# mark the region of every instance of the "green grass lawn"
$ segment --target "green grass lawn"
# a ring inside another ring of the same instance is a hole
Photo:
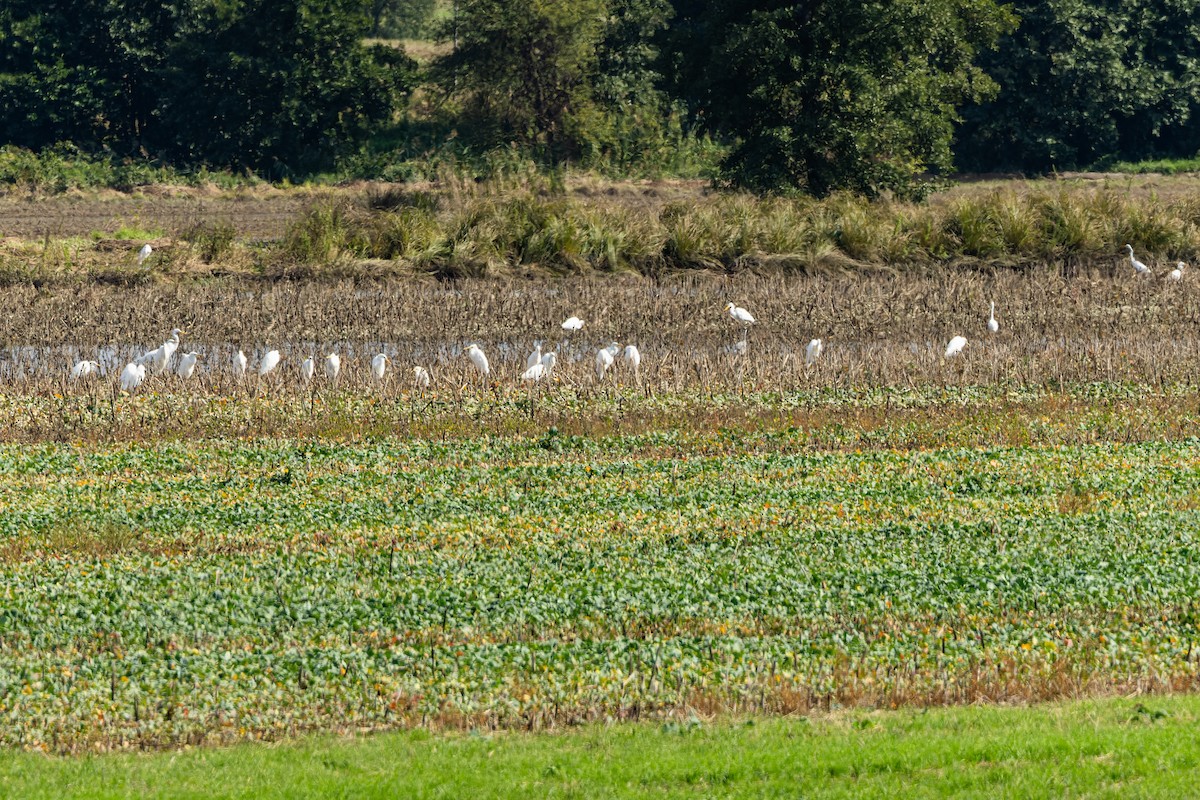
[[[1177,696],[1089,701],[1022,707],[970,707],[920,711],[836,713],[830,716],[600,726],[544,734],[438,735],[417,731],[354,739],[316,737],[277,746],[250,745],[189,751],[60,758],[11,753],[0,756],[0,793],[11,798],[321,798],[728,797],[1114,797],[1193,797],[1200,774],[1200,697]]]

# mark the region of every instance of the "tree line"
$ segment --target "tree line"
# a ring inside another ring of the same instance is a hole
[[[0,4],[0,143],[38,149],[64,142],[119,158],[147,158],[173,165],[227,168],[281,178],[329,168],[384,129],[406,119],[403,136],[435,130],[435,145],[473,154],[511,148],[544,164],[603,162],[632,168],[649,153],[675,148],[688,135],[720,142],[719,182],[761,191],[917,193],[928,176],[956,169],[1045,171],[1156,157],[1193,157],[1200,148],[1200,72],[1200,0],[1059,0],[1001,3],[991,0],[724,0],[456,0],[440,14],[435,0],[64,0],[54,3],[6,0]],[[445,44],[420,66],[399,47],[367,38],[399,32],[436,37]]]

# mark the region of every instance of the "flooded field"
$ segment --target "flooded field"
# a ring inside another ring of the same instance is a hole
[[[253,367],[269,349],[284,357],[274,380],[280,389],[301,387],[297,374],[302,359],[336,352],[345,360],[344,385],[368,382],[367,363],[379,352],[389,356],[397,373],[421,364],[438,380],[467,383],[474,369],[462,352],[469,343],[479,344],[492,364],[488,382],[517,383],[536,342],[559,355],[558,377],[580,384],[595,383],[595,353],[612,342],[639,347],[642,357],[638,378],[653,389],[673,391],[706,386],[747,386],[764,391],[817,386],[907,386],[931,383],[1022,385],[1088,381],[1190,382],[1200,366],[1200,293],[1189,281],[1167,282],[1100,275],[1069,277],[1033,273],[926,270],[903,273],[715,277],[697,274],[658,280],[631,278],[565,278],[549,283],[530,280],[474,281],[197,282],[148,286],[11,287],[0,299],[0,380],[29,390],[58,388],[76,360],[96,360],[104,377],[164,341],[174,327],[183,330],[180,353],[198,352],[194,388],[220,387],[232,373],[234,354],[242,350]],[[730,301],[753,311],[756,323],[744,326],[725,312]],[[962,355],[945,358],[946,342],[959,334],[969,341]],[[563,331],[561,322],[574,314],[586,322],[579,332]],[[814,338],[822,341],[820,357],[807,356],[806,347]],[[999,332],[990,333],[986,324],[993,301]]]

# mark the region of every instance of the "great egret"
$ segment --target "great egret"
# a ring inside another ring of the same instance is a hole
[[[326,356],[324,363],[324,369],[326,377],[332,381],[336,381],[339,374],[341,365],[340,358],[336,353],[331,353]]]
[[[243,378],[247,370],[248,363],[248,359],[244,352],[240,348],[233,359],[235,375],[239,378]]]
[[[597,379],[602,381],[608,369],[612,367],[615,362],[615,357],[620,351],[620,347],[616,342],[612,342],[607,346],[597,351],[595,362]]]
[[[143,245],[138,252],[137,261],[138,267],[142,266],[152,253],[153,249],[149,243]]]
[[[575,332],[581,330],[584,325],[584,321],[576,316],[571,316],[562,323],[561,327],[564,331],[571,332]]]
[[[732,302],[729,302],[726,307],[726,311],[728,311],[731,317],[735,320],[746,325],[756,324],[756,320],[749,311],[744,308],[737,306]]]
[[[471,343],[466,350],[466,354],[481,375],[486,377],[490,372],[490,368],[488,360],[482,349],[477,344]]]
[[[170,338],[157,348],[146,353],[138,359],[138,363],[149,364],[154,374],[163,374],[167,369],[172,358],[180,343],[180,334],[187,332],[175,327],[171,333]]]
[[[807,345],[805,349],[805,361],[806,365],[812,365],[819,359],[823,351],[823,344],[822,340],[818,338],[813,338]]]
[[[371,365],[371,369],[374,380],[378,383],[382,383],[384,379],[389,359],[387,355],[383,353],[379,353],[372,358]]]
[[[545,376],[545,367],[542,361],[540,360],[530,366],[522,373],[521,378],[522,382],[538,382]]]
[[[414,383],[421,388],[428,388],[431,382],[431,379],[428,371],[423,366],[413,366]]]
[[[987,324],[987,328],[991,334],[996,334],[999,330],[999,324],[995,317],[994,311],[995,305],[994,301],[991,301],[989,319]]]
[[[314,357],[310,354],[301,364],[300,371],[301,373],[302,381],[306,384],[310,382],[314,374],[315,368]]]
[[[949,341],[944,354],[944,358],[950,358],[958,356],[963,350],[967,344],[967,339],[960,335],[956,335]]]
[[[548,377],[551,373],[556,365],[557,361],[557,356],[555,352],[551,351],[543,355],[541,361],[543,368],[543,377]]]
[[[1168,274],[1169,279],[1177,282],[1182,280],[1183,272],[1186,267],[1185,263],[1181,261],[1178,261],[1175,269]]]
[[[73,380],[78,380],[98,373],[99,369],[99,364],[94,361],[85,361],[78,362],[74,365],[70,373]]]
[[[176,374],[181,378],[186,380],[192,377],[199,355],[196,351],[184,354],[181,358],[176,370]]]
[[[145,378],[146,370],[144,365],[132,362],[126,364],[120,375],[120,383],[121,389],[127,392],[131,392],[139,386]]]
[[[528,355],[526,362],[527,369],[531,368],[536,364],[540,363],[542,358],[542,341],[539,340],[535,342],[534,350]]]
[[[278,350],[270,350],[262,358],[258,371],[260,377],[265,376],[275,369],[279,364],[282,358]]]
[[[634,345],[630,344],[624,348],[623,355],[625,361],[635,372],[639,369],[641,361],[641,357],[639,349]]]
[[[1150,270],[1144,263],[1136,259],[1134,255],[1134,250],[1129,243],[1124,246],[1128,249],[1130,261],[1135,271],[1135,274],[1139,276],[1149,274]]]

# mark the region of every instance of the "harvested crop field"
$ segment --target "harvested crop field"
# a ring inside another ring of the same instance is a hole
[[[739,256],[688,269],[559,270],[497,247],[461,261],[486,267],[477,278],[364,255],[367,240],[345,238],[328,260],[297,261],[276,275],[247,254],[294,246],[334,207],[300,204],[273,245],[237,228],[204,270],[186,245],[165,243],[139,268],[140,237],[100,238],[113,246],[22,239],[10,252],[66,258],[17,267],[0,299],[0,544],[0,743],[55,752],[180,746],[410,727],[540,730],[579,722],[742,713],[782,714],[1195,690],[1198,581],[1200,294],[1188,269],[1177,282],[1165,276],[1195,231],[1165,224],[1187,199],[1163,211],[1161,248],[1144,251],[1156,275],[1137,279],[1111,241],[1133,217],[1091,230],[1088,247],[1039,266],[996,259],[851,260],[843,232],[836,262],[820,268],[770,265],[749,236]],[[123,391],[117,375],[176,329],[197,363],[189,378],[167,370]],[[333,228],[365,230],[414,209],[359,207]],[[735,223],[716,211],[764,209],[697,198],[714,231]],[[70,260],[87,249],[122,263],[101,277]],[[619,357],[600,374],[602,348],[637,346],[637,364]],[[528,374],[534,347],[558,357],[546,373]],[[1099,212],[1109,194],[1056,205]],[[489,356],[484,376],[466,354],[473,342]],[[69,377],[80,360],[96,361],[96,375]],[[728,303],[751,310],[755,324],[736,322]],[[281,364],[260,377],[258,367],[273,349]],[[947,341],[961,334],[967,347],[947,357]],[[577,332],[560,326],[572,314],[584,319]],[[1000,331],[986,329],[992,301]],[[453,214],[429,207],[440,226]]]

